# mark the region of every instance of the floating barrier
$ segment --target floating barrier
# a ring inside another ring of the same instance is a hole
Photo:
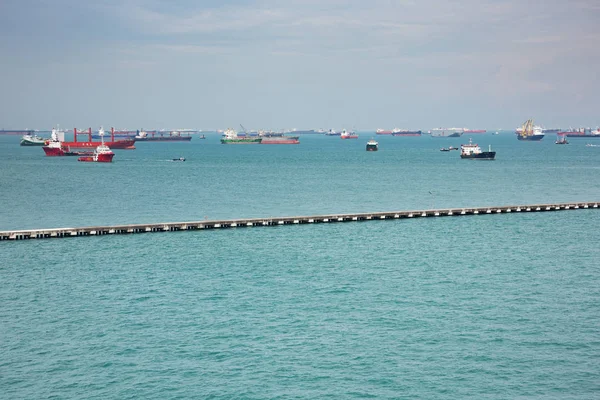
[[[197,230],[276,226],[302,224],[333,223],[357,221],[384,220],[453,216],[482,215],[492,215],[512,213],[513,211],[523,213],[548,212],[568,210],[591,209],[598,209],[599,202],[576,202],[572,203],[559,203],[489,207],[451,208],[420,210],[384,212],[320,215],[310,216],[277,217],[227,220],[210,220],[186,222],[177,222],[146,224],[135,224],[65,228],[19,230],[0,231],[0,240],[16,240],[58,238],[105,235],[184,231]]]

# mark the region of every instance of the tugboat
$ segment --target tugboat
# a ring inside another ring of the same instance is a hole
[[[368,141],[366,145],[366,151],[378,151],[378,142],[372,139]]]
[[[562,135],[557,135],[557,141],[556,139],[555,144],[568,144],[570,143],[566,140],[566,136],[564,134]]]
[[[78,158],[78,161],[85,162],[105,162],[107,163],[112,161],[114,154],[107,145],[104,144],[104,139],[102,135],[102,141],[100,145],[96,148],[92,155],[88,155],[84,156]]]
[[[460,157],[463,159],[474,159],[491,160],[495,159],[496,152],[491,150],[491,144],[489,147],[489,151],[485,152],[482,152],[480,147],[476,144],[473,144],[471,139],[469,139],[469,144],[465,144],[461,145],[461,152]]]

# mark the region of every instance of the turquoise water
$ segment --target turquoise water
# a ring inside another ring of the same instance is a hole
[[[600,390],[600,255],[598,210],[574,210],[554,213],[493,215],[466,217],[100,237],[0,243],[0,398],[289,398],[595,398]],[[324,213],[560,201],[599,200],[598,151],[575,139],[567,146],[554,145],[552,136],[539,143],[520,143],[511,135],[474,135],[482,148],[490,144],[499,154],[494,162],[459,160],[457,152],[441,153],[438,147],[460,144],[464,139],[377,137],[381,151],[367,154],[363,146],[372,135],[364,134],[356,142],[318,136],[303,136],[299,146],[221,146],[216,135],[188,143],[140,143],[136,151],[118,151],[113,165],[84,164],[69,158],[43,158],[41,149],[17,147],[18,138],[0,137],[0,229]],[[187,162],[166,161],[183,155]]]

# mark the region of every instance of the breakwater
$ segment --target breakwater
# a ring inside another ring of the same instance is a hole
[[[0,240],[20,240],[74,237],[116,234],[131,234],[140,233],[185,231],[215,229],[255,227],[292,225],[299,224],[333,223],[359,221],[386,220],[412,218],[441,217],[494,214],[504,214],[516,212],[545,212],[584,209],[597,209],[600,202],[573,202],[571,203],[558,203],[480,207],[428,209],[420,210],[341,214],[336,214],[305,216],[279,217],[241,219],[221,220],[205,220],[199,221],[117,225],[57,228],[0,231]]]

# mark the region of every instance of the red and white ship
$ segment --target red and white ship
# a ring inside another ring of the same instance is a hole
[[[92,155],[94,152],[82,152],[72,151],[69,146],[65,146],[64,142],[60,141],[57,130],[52,128],[51,140],[47,141],[45,145],[42,148],[47,156],[77,156]]]
[[[343,129],[340,136],[341,139],[357,139],[358,137],[358,135],[357,134],[353,132],[349,132],[345,129]]]
[[[70,148],[95,148],[103,144],[102,142],[97,142],[92,141],[92,131],[90,127],[87,132],[85,131],[79,131],[74,127],[74,140],[69,142],[63,142],[63,146],[66,146]],[[116,149],[135,149],[135,139],[131,139],[115,140],[114,135],[115,133],[114,128],[111,128],[111,141],[104,143],[107,145],[111,148]],[[83,134],[88,134],[88,142],[80,142],[77,140],[77,136]],[[101,127],[98,134],[102,137],[104,135],[104,131]]]
[[[92,155],[84,156],[78,158],[78,161],[87,162],[112,162],[113,156],[114,158],[114,153],[110,149],[102,140],[101,144],[96,148]],[[101,133],[101,137],[103,140],[103,136]]]

